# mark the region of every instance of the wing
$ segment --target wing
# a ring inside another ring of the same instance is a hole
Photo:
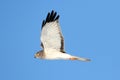
[[[42,25],[41,40],[41,45],[45,51],[50,50],[55,50],[65,53],[64,48],[64,40],[61,32],[60,27],[58,20],[59,19],[59,15],[57,15],[57,13],[52,10],[52,11],[50,14],[49,12],[46,18],[46,20],[43,20]]]

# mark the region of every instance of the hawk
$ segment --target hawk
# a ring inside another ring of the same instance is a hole
[[[49,11],[45,20],[43,20],[42,24],[41,39],[40,37],[41,41],[41,48],[42,46],[43,50],[37,52],[34,57],[37,58],[41,59],[54,60],[73,60],[86,61],[90,61],[90,59],[79,57],[71,55],[66,53],[64,49],[64,39],[60,28],[59,19],[60,16],[56,14],[58,13],[53,10],[50,12]]]

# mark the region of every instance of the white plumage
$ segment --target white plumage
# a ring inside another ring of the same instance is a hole
[[[40,51],[35,54],[35,57],[38,58],[42,59],[55,60],[61,59],[66,60],[75,60],[86,61],[90,61],[90,59],[84,58],[73,56],[71,55],[66,53],[64,49],[64,41],[60,27],[59,22],[59,15],[57,15],[57,13],[53,11],[50,13],[49,12],[46,18],[46,20],[43,20],[42,26],[41,39],[40,37],[41,43],[41,47],[42,45],[43,50]]]
[[[46,52],[50,49],[54,49],[58,51],[60,51],[61,43],[61,39],[60,35],[62,35],[60,31],[60,29],[58,21],[53,21],[55,22],[46,23],[42,30],[41,37],[41,42],[43,43],[45,52]]]

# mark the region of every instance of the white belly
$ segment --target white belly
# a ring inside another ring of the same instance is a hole
[[[53,60],[57,59],[55,60],[59,59],[63,59],[66,60],[70,58],[71,56],[71,55],[64,53],[58,52],[54,51],[56,52],[50,52],[45,54],[45,59]]]

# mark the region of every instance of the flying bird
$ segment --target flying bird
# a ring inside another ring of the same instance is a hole
[[[49,11],[45,20],[44,19],[42,23],[41,34],[41,38],[40,36],[41,44],[41,48],[42,46],[43,50],[37,52],[34,56],[36,58],[42,59],[53,60],[73,60],[86,61],[90,61],[90,59],[79,57],[71,55],[65,52],[64,47],[64,39],[60,28],[59,19],[59,17],[61,16],[57,15],[57,11],[56,13],[53,9],[50,13]]]

